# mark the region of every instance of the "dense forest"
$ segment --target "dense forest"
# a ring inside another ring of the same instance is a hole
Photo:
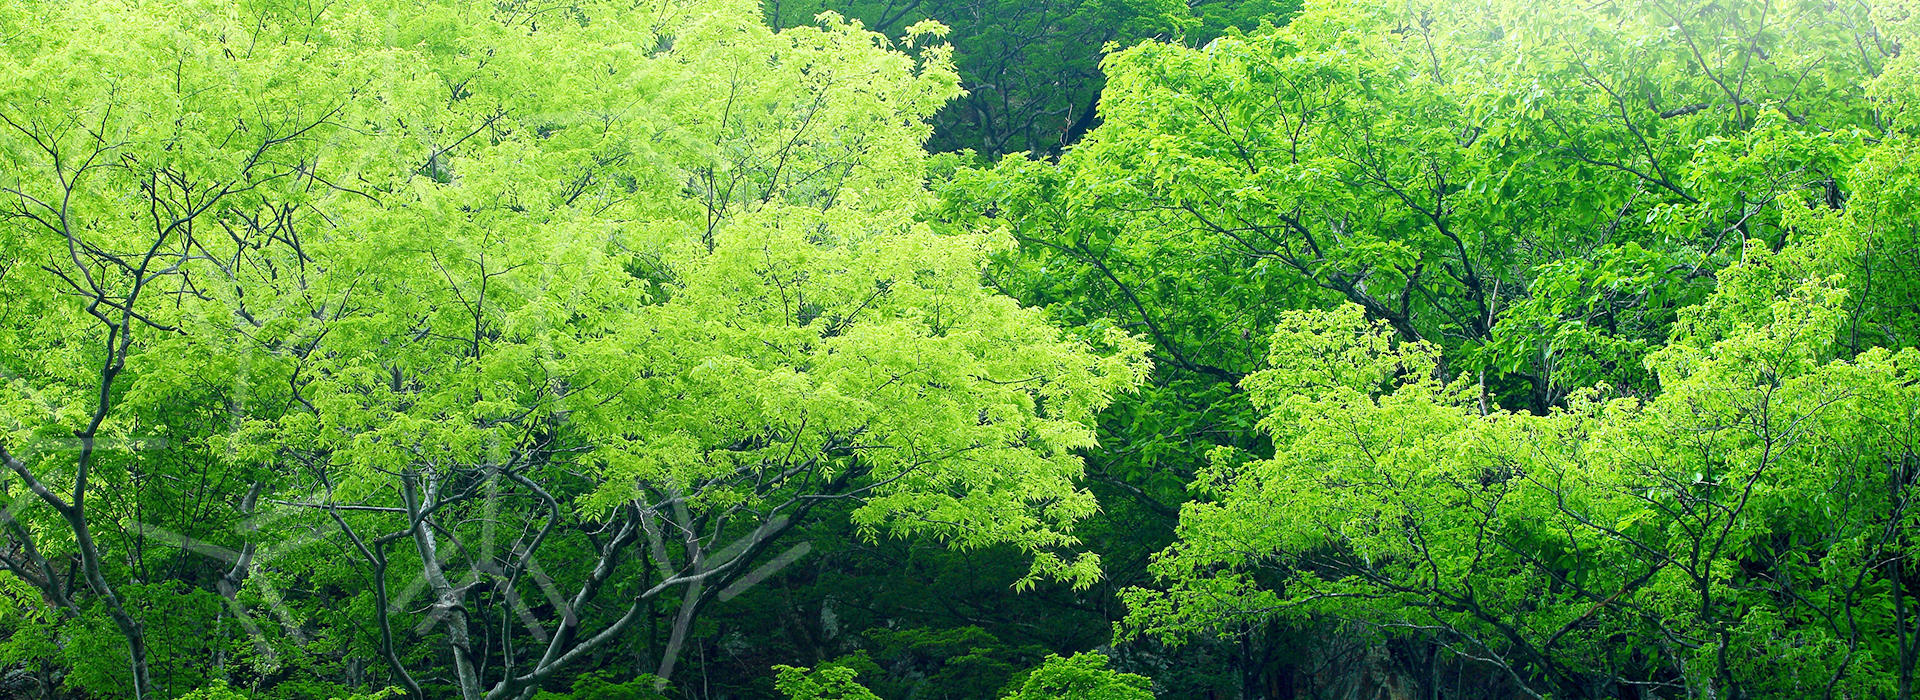
[[[0,698],[167,700],[650,700],[1913,699],[1920,670],[1920,57],[1919,0],[510,0],[0,0]]]

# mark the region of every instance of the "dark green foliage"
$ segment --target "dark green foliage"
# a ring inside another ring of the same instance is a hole
[[[1104,80],[1099,63],[1110,48],[1131,46],[1144,40],[1204,42],[1227,33],[1283,23],[1299,9],[1299,0],[1218,0],[1190,3],[1174,0],[767,0],[768,17],[777,26],[807,25],[819,12],[830,11],[860,21],[876,31],[897,37],[912,24],[929,18],[947,25],[966,94],[948,105],[935,119],[935,133],[928,146],[931,151],[972,151],[988,156],[1017,152],[1057,155],[1098,123],[1098,102]]]
[[[623,681],[614,680],[613,672],[605,670],[583,673],[574,680],[569,691],[564,693],[541,692],[534,695],[534,700],[667,700],[670,696],[662,692],[666,685],[657,682],[657,678],[648,673]]]

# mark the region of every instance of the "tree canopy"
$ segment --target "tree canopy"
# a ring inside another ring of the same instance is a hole
[[[802,698],[1913,698],[1920,669],[1920,587],[1914,491],[1920,468],[1920,57],[1920,6],[1909,0],[1277,1],[426,0],[0,0],[0,695],[44,698],[457,698],[471,700]]]
[[[634,639],[624,631],[662,605],[674,620],[656,672],[668,680],[692,620],[820,504],[846,498],[864,536],[921,536],[967,549],[1003,543],[1028,554],[1030,579],[1089,583],[1098,563],[1066,530],[1095,507],[1075,481],[1094,415],[1146,367],[1130,337],[1069,332],[987,290],[978,276],[993,237],[941,234],[914,220],[927,118],[956,88],[945,48],[893,43],[835,19],[774,34],[742,3],[580,6],[554,13],[465,2],[337,5],[313,16],[292,5],[15,3],[6,59],[7,357],[8,570],[53,605],[41,634],[55,639],[110,617],[125,645],[73,657],[68,685],[99,694],[175,694],[212,675],[306,672],[286,665],[312,624],[337,635],[319,667],[379,657],[385,680],[410,692],[505,699]],[[239,619],[250,634],[215,632],[201,658],[177,656],[195,626],[217,627],[241,599],[286,587],[310,594],[271,602],[281,621]],[[211,547],[230,569],[177,575],[189,553]]]

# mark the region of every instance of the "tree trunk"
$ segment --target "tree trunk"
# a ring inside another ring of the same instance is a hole
[[[464,603],[464,587],[457,588],[450,584],[439,562],[436,539],[422,512],[429,506],[423,503],[414,479],[407,478],[403,491],[411,522],[411,534],[422,563],[423,575],[435,594],[434,613],[446,627],[454,664],[457,683],[463,700],[480,700],[486,695],[473,662],[471,640]]]

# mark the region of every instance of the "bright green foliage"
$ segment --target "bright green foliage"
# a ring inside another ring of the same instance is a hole
[[[206,686],[179,696],[176,700],[252,700],[255,696],[248,693],[231,687],[223,680],[216,680]],[[327,700],[386,700],[400,695],[398,688],[388,688],[373,693],[331,697]]]
[[[1389,630],[1415,630],[1510,677],[1516,686],[1554,697],[1604,696],[1630,684],[1671,684],[1693,696],[1805,697],[1832,692],[1845,697],[1885,697],[1914,669],[1897,645],[1920,634],[1902,572],[1913,552],[1900,533],[1916,524],[1910,508],[1920,413],[1920,351],[1872,350],[1846,360],[1834,358],[1847,294],[1756,250],[1748,263],[1722,271],[1720,288],[1706,304],[1683,313],[1673,341],[1649,358],[1663,391],[1645,400],[1582,393],[1565,409],[1544,416],[1479,410],[1471,385],[1436,380],[1437,356],[1431,345],[1401,342],[1356,306],[1289,315],[1272,341],[1272,368],[1245,381],[1276,444],[1272,460],[1221,459],[1195,483],[1205,496],[1182,511],[1181,539],[1154,564],[1171,590],[1129,594],[1138,630],[1177,636],[1268,616],[1332,615]]]
[[[1920,438],[1920,5],[1911,0],[1628,0],[1564,3],[1529,0],[1097,1],[407,0],[0,0],[0,694],[101,698],[668,698],[687,697],[1142,698],[1162,694],[1484,697],[1911,698],[1920,682],[1920,578],[1914,541]],[[1031,150],[979,168],[927,145],[995,154]]]
[[[1073,307],[1073,315],[1104,316],[1150,335],[1164,365],[1232,376],[1257,361],[1259,339],[1284,310],[1341,301],[1361,305],[1408,340],[1433,340],[1447,355],[1449,376],[1486,375],[1491,401],[1541,411],[1594,382],[1646,390],[1639,359],[1660,343],[1675,307],[1698,301],[1748,238],[1784,244],[1783,213],[1810,200],[1838,206],[1836,183],[1876,115],[1860,90],[1885,59],[1852,51],[1871,29],[1862,8],[1818,3],[1672,3],[1638,0],[1625,3],[1315,3],[1280,31],[1218,39],[1199,49],[1151,42],[1108,57],[1102,125],[1056,166],[1011,157],[989,172],[962,175],[948,188],[958,221],[981,227],[1005,226],[1024,244],[1002,283],[1017,295]]]
[[[1913,65],[1898,47],[1913,34],[1910,7],[1890,3],[1542,2],[1417,3],[1332,0],[1311,3],[1286,27],[1191,47],[1151,42],[1108,56],[1101,125],[1055,163],[1008,157],[989,170],[963,170],[941,186],[946,221],[965,229],[1006,231],[1022,244],[991,271],[997,285],[1078,325],[1126,327],[1152,341],[1157,373],[1142,402],[1122,401],[1102,423],[1105,451],[1090,470],[1165,503],[1167,473],[1192,475],[1178,540],[1154,567],[1171,592],[1131,594],[1135,630],[1218,632],[1248,649],[1263,639],[1312,638],[1382,650],[1413,679],[1500,673],[1498,692],[1607,696],[1640,681],[1693,692],[1869,695],[1912,685],[1907,623],[1853,619],[1813,640],[1805,625],[1840,620],[1872,590],[1882,615],[1899,618],[1913,601],[1883,590],[1901,575],[1883,572],[1797,603],[1809,581],[1793,566],[1870,570],[1869,538],[1905,512],[1883,505],[1904,488],[1898,470],[1871,488],[1795,475],[1782,491],[1854,504],[1859,521],[1796,533],[1726,500],[1742,492],[1716,486],[1691,532],[1670,505],[1634,517],[1677,530],[1658,541],[1610,542],[1561,509],[1584,516],[1591,490],[1560,483],[1510,513],[1524,537],[1480,521],[1522,476],[1555,473],[1533,461],[1633,443],[1678,444],[1720,422],[1679,423],[1687,382],[1707,382],[1674,343],[1750,342],[1794,324],[1820,329],[1799,351],[1900,377],[1895,351],[1915,343],[1905,124]],[[1660,469],[1658,481],[1615,457],[1605,487],[1624,499],[1666,479],[1685,486],[1755,459],[1710,452],[1642,458]],[[1894,441],[1894,418],[1832,408],[1858,440]],[[1614,421],[1636,399],[1631,435],[1608,444],[1572,426]],[[1770,304],[1809,279],[1806,320],[1773,319]],[[1688,566],[1626,561],[1698,546],[1703,554]],[[1312,653],[1270,673],[1311,687]],[[1621,614],[1616,593],[1660,588],[1664,597]],[[1839,472],[1824,451],[1794,455],[1813,475]],[[1752,369],[1758,355],[1713,366],[1729,376]],[[1842,391],[1824,368],[1802,388]],[[1789,285],[1740,282],[1777,267]],[[1873,451],[1885,473],[1901,451],[1883,443]],[[1689,579],[1708,596],[1679,604]],[[1336,307],[1337,321],[1295,311]],[[1759,421],[1735,410],[1717,420]]]
[[[248,696],[243,692],[232,688],[223,680],[216,680],[208,685],[185,694],[178,697],[177,700],[245,700]]]
[[[1078,700],[1152,700],[1151,680],[1140,675],[1116,672],[1108,669],[1106,656],[1095,653],[1078,653],[1067,659],[1056,655],[1049,655],[1044,663],[1030,672],[1014,693],[1004,696],[1002,700],[1049,700],[1071,698]]]
[[[103,672],[71,675],[67,683],[101,695],[167,692],[225,674],[336,674],[351,665],[412,693],[503,699],[571,676],[573,663],[639,640],[623,633],[667,608],[668,644],[642,652],[669,677],[690,624],[822,501],[848,500],[863,536],[920,536],[962,548],[1008,545],[1031,560],[1026,581],[1092,582],[1099,563],[1068,531],[1096,507],[1077,479],[1096,413],[1146,371],[1141,346],[1123,333],[1069,334],[983,285],[979,275],[999,236],[941,234],[919,223],[927,118],[957,91],[948,51],[923,27],[898,44],[834,19],[772,33],[749,2],[587,3],[552,12],[488,2],[216,3],[183,0],[151,4],[9,2],[0,68],[0,187],[3,191],[0,439],[8,465],[8,571],[43,592]]]
[[[1848,304],[1849,318],[1843,331],[1843,342],[1854,351],[1873,346],[1904,347],[1920,343],[1920,314],[1914,314],[1913,300],[1920,297],[1920,277],[1912,273],[1920,268],[1920,220],[1916,215],[1920,191],[1920,152],[1910,135],[1896,135],[1868,151],[1846,174],[1847,191],[1853,193],[1843,211],[1798,211],[1798,223],[1810,233],[1810,241],[1799,251],[1817,260],[1821,270],[1844,275],[1852,292]]]
[[[37,591],[17,577],[0,577],[0,663],[10,667],[45,668],[59,657],[60,649],[51,632],[56,623],[56,615],[39,603]]]
[[[776,689],[791,700],[880,700],[877,696],[856,681],[858,674],[854,669],[842,666],[828,666],[813,670],[788,666],[776,666]]]

